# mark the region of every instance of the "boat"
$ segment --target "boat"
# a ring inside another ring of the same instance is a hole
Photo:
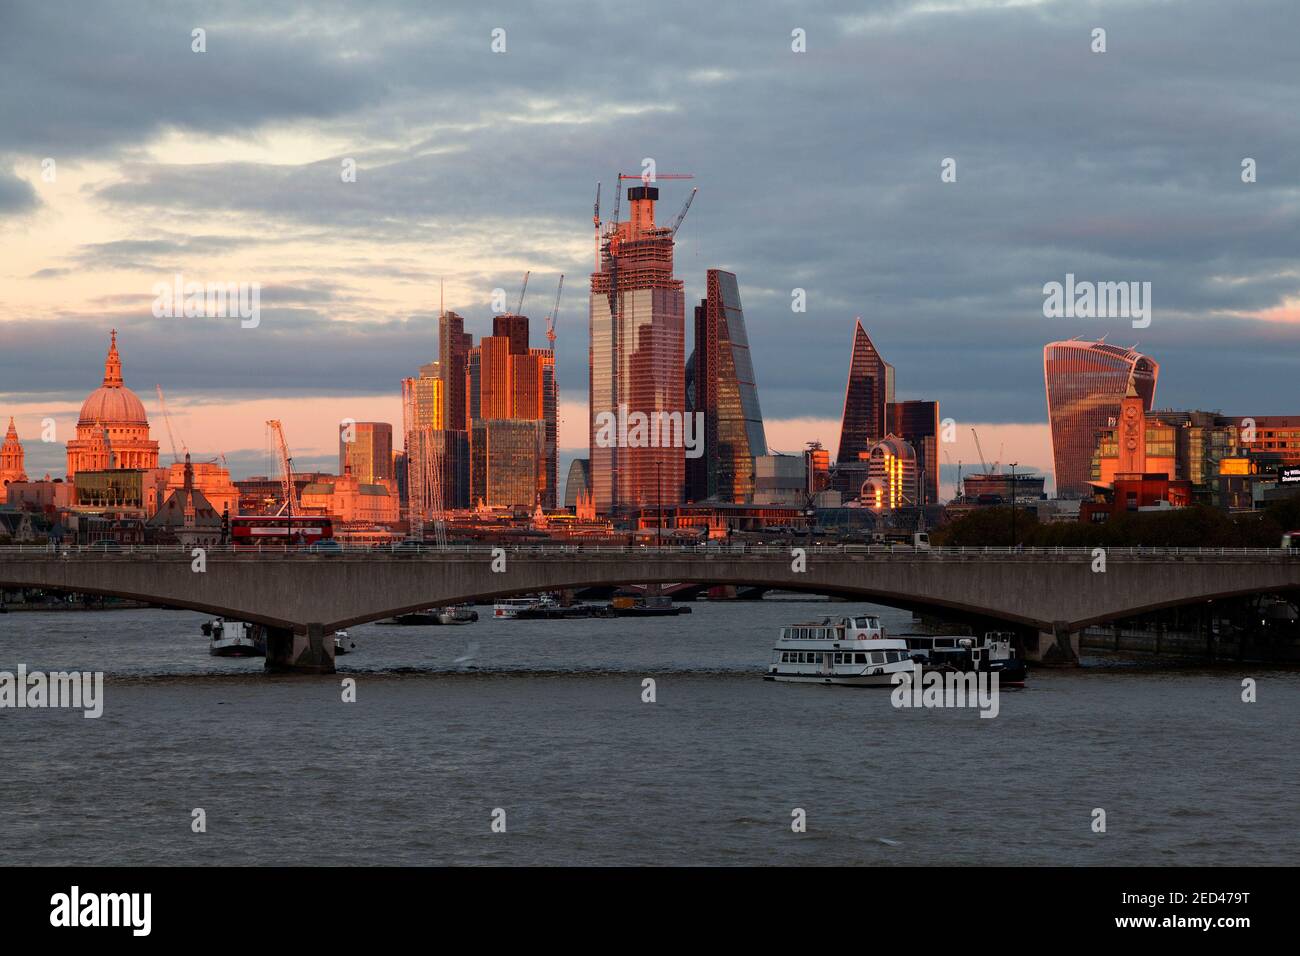
[[[893,686],[895,673],[912,673],[914,665],[908,645],[904,640],[887,637],[879,618],[871,614],[852,617],[830,618],[782,627],[765,680],[856,686]]]
[[[469,606],[452,605],[436,609],[435,615],[439,624],[444,625],[460,625],[478,621],[478,612]]]
[[[478,612],[468,605],[455,605],[444,607],[436,607],[421,611],[407,613],[379,623],[389,625],[427,626],[468,624],[478,620]]]
[[[981,636],[965,635],[934,635],[912,634],[898,635],[906,643],[912,655],[921,659],[925,670],[999,673],[999,687],[1024,687],[1027,676],[1027,666],[1024,660],[1018,657],[1014,648],[1015,634],[1004,631],[988,631]]]
[[[554,607],[560,607],[559,603],[551,594],[543,594],[536,597],[510,598],[499,600],[494,604],[493,615],[495,619],[515,619],[521,610]]]
[[[615,617],[614,612],[604,605],[578,604],[566,606],[555,604],[551,605],[539,605],[518,610],[515,617],[520,620],[565,620],[598,617]]]
[[[672,616],[692,613],[689,606],[674,606],[670,597],[662,595],[651,595],[639,600],[629,597],[614,597],[607,610],[615,617],[649,617]]]
[[[351,638],[347,630],[339,630],[334,632],[333,637],[336,656],[337,655],[349,653],[357,649],[355,640]]]
[[[259,625],[216,618],[202,626],[202,632],[210,637],[209,652],[212,656],[225,657],[249,657],[266,656],[265,630]]]

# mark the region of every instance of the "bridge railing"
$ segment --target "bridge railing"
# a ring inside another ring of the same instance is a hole
[[[255,547],[225,545],[125,544],[99,542],[88,545],[45,543],[0,544],[0,557],[121,558],[144,556],[194,557],[197,548],[207,555],[231,555],[242,558],[300,558],[304,559],[421,557],[458,559],[468,554],[489,557],[502,551],[508,554],[562,557],[645,556],[666,557],[703,556],[723,558],[745,557],[790,557],[795,549],[814,556],[895,556],[933,560],[993,558],[1093,558],[1096,548],[927,547],[853,544],[825,545],[733,543],[611,545],[607,544],[561,543],[453,544],[441,547],[433,543],[404,542],[394,545],[336,544],[330,547],[270,545]],[[1125,556],[1148,558],[1204,557],[1221,556],[1300,559],[1300,548],[1207,548],[1115,547],[1103,549],[1108,557]]]

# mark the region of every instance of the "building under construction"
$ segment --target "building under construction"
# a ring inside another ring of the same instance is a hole
[[[667,447],[620,433],[613,442],[599,435],[601,421],[641,413],[652,418],[656,413],[685,414],[684,282],[674,277],[674,237],[690,201],[670,226],[655,225],[655,204],[659,198],[659,187],[643,182],[626,190],[631,209],[629,220],[619,221],[617,199],[612,221],[602,224],[596,211],[598,271],[591,275],[590,312],[590,471],[594,503],[598,513],[618,514],[648,506],[682,501],[685,457],[683,447]]]

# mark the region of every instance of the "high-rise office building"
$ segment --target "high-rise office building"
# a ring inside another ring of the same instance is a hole
[[[886,435],[886,405],[894,401],[894,368],[882,358],[858,319],[856,323],[842,419],[842,427],[837,462],[839,466],[863,459],[874,444]]]
[[[380,422],[356,422],[340,424],[338,475],[352,474],[361,484],[377,484],[393,479],[392,438],[392,424]]]
[[[915,450],[918,473],[918,504],[922,506],[939,503],[939,462],[938,458],[939,414],[939,403],[934,401],[908,400],[901,402],[890,402],[886,408],[886,432],[900,437]]]
[[[465,402],[466,398],[465,374],[466,358],[472,346],[472,335],[463,331],[464,318],[454,312],[442,311],[439,322],[439,376],[443,382],[442,397],[442,410],[443,428],[454,431],[465,431],[468,425]]]
[[[542,420],[508,419],[497,420],[477,419],[472,424],[470,442],[470,495],[473,506],[485,505],[489,507],[533,507],[539,504],[539,478],[544,468],[545,444],[545,424]]]
[[[695,348],[687,367],[687,410],[704,414],[704,454],[687,462],[688,496],[693,501],[713,500],[728,503],[746,503],[753,499],[755,491],[755,459],[768,453],[736,275],[712,268],[707,272],[706,296],[695,309]]]
[[[1155,361],[1133,350],[1095,341],[1073,340],[1048,343],[1044,349],[1044,377],[1053,454],[1057,497],[1078,498],[1088,495],[1092,461],[1100,431],[1113,427],[1120,414],[1121,403],[1131,386],[1146,412],[1152,408],[1159,368]]]
[[[662,425],[665,416],[684,426],[684,284],[673,275],[674,230],[654,224],[654,206],[659,197],[658,187],[643,185],[629,188],[630,220],[611,224],[601,244],[600,271],[591,275],[590,330],[589,436],[592,486],[596,510],[608,514],[660,504],[680,503],[683,489],[685,456],[680,436],[667,442],[646,440],[630,429],[601,427],[612,421],[631,421],[634,416],[646,416]]]

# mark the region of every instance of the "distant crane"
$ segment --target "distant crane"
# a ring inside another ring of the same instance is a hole
[[[674,238],[681,225],[691,205],[695,196],[698,191],[698,187],[693,187],[681,210],[673,222],[670,228],[670,233]]]
[[[555,330],[558,313],[565,275],[560,274],[554,306],[551,312],[547,317],[546,322],[546,337],[553,351],[557,335]]]
[[[985,460],[976,430],[972,426],[971,430],[976,444],[977,452],[984,473],[989,473],[989,470]]]
[[[288,509],[288,517],[293,516],[295,502],[295,488],[291,458],[280,420],[267,420],[266,424],[276,444],[280,460],[282,474],[281,478],[282,490],[284,501],[278,514]]]
[[[173,457],[174,463],[180,463],[180,456],[177,449],[177,445],[172,426],[170,415],[166,406],[163,391],[160,384],[156,384],[156,390],[160,405],[173,453]],[[181,446],[184,447],[183,441]],[[188,447],[186,451],[188,454]]]
[[[526,292],[530,275],[530,270],[525,272],[519,297],[517,306],[514,315],[523,315],[522,311],[524,299]]]
[[[959,498],[963,496],[962,485],[962,461],[958,459],[957,466],[957,479],[954,487],[955,497]],[[950,468],[952,465],[952,460],[950,455],[945,448],[944,454],[948,461]]]

